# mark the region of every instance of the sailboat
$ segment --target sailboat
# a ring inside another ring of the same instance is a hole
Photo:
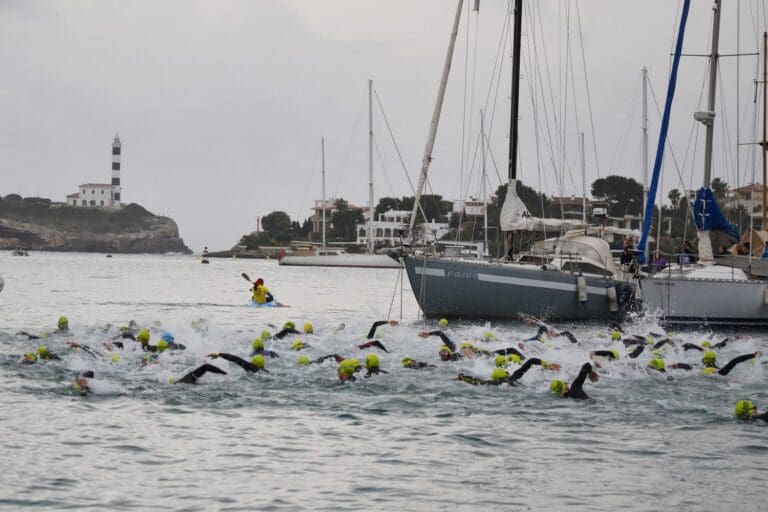
[[[509,149],[507,194],[501,213],[501,226],[509,238],[507,259],[495,262],[432,257],[425,255],[403,255],[403,261],[416,299],[425,316],[473,319],[517,319],[522,315],[565,321],[590,320],[621,320],[632,304],[635,287],[615,265],[608,244],[600,238],[585,236],[583,222],[564,219],[546,219],[533,217],[517,194],[517,159],[519,92],[523,0],[514,0],[514,37],[510,126],[511,130]],[[425,183],[449,72],[463,1],[459,0],[437,100],[426,147],[411,222],[412,238],[420,193]],[[511,233],[538,230],[544,227],[553,230],[568,231],[564,236],[548,241],[531,252],[512,257]]]
[[[303,249],[299,254],[287,255],[283,254],[278,261],[278,265],[295,266],[337,267],[378,268],[386,269],[402,268],[400,262],[384,254],[375,254],[374,249],[374,214],[373,165],[373,143],[372,80],[368,80],[369,106],[369,204],[368,247],[369,253],[363,254],[351,254],[342,249],[326,247],[326,221],[325,212],[326,208],[325,187],[325,153],[324,138],[321,142],[322,169],[322,247],[312,247]]]
[[[719,230],[738,240],[738,232],[723,216],[714,198],[711,186],[712,157],[721,9],[721,0],[714,0],[713,12],[714,17],[711,52],[709,58],[709,85],[707,111],[693,113],[695,118],[706,126],[705,162],[703,186],[697,191],[694,213],[698,239],[698,260],[692,264],[682,260],[683,264],[671,265],[663,271],[639,280],[646,312],[669,324],[697,325],[718,325],[768,327],[768,281],[752,280],[742,269],[715,264],[709,232]],[[640,261],[645,260],[645,252],[663,155],[672,102],[690,0],[685,0],[683,8],[675,53],[650,189],[646,206],[643,232],[638,248]]]

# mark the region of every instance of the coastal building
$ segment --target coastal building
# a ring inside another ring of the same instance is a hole
[[[116,133],[112,146],[112,159],[111,180],[111,184],[87,183],[79,185],[78,192],[66,196],[66,203],[72,206],[87,207],[120,208],[121,204],[121,151],[122,145],[118,135]]]
[[[373,222],[374,245],[382,245],[395,246],[401,244],[401,239],[400,234],[402,230],[407,229],[411,212],[402,210],[391,210],[379,215]],[[431,221],[422,225],[427,235],[429,241],[439,240],[449,232],[450,228],[448,223],[440,223]],[[357,234],[356,243],[360,245],[364,245],[368,244],[368,232],[369,226],[367,222],[357,226]]]
[[[331,220],[333,213],[337,212],[336,204],[339,199],[333,198],[329,199],[326,199],[324,203],[322,200],[315,200],[315,203],[312,209],[313,213],[311,219],[313,233],[317,234],[322,233],[322,217],[323,207],[325,210],[326,227],[329,232],[332,227],[332,223]],[[347,206],[348,209],[356,209],[360,208],[350,203]],[[367,208],[363,210],[364,219],[366,218]]]

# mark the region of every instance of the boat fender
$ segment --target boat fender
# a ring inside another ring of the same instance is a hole
[[[578,276],[576,279],[577,288],[578,294],[578,298],[579,302],[583,304],[587,302],[587,287],[586,278],[583,276]]]
[[[617,293],[616,288],[612,286],[606,289],[606,294],[608,302],[610,312],[614,313],[618,311],[618,306]]]
[[[643,300],[643,296],[644,294],[642,286],[642,281],[638,281],[638,284],[635,290],[635,298],[638,302],[642,302]]]
[[[764,305],[768,305],[768,287],[764,289],[763,299],[763,303]]]
[[[557,271],[558,269],[554,265],[550,264],[543,264],[540,268],[544,271]]]

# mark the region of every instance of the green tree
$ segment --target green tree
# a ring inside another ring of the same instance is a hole
[[[291,220],[287,213],[283,211],[274,211],[262,218],[262,227],[267,234],[277,242],[287,242],[291,240],[292,233],[291,230]]]
[[[673,189],[668,192],[668,199],[669,199],[673,209],[677,210],[681,198],[681,194],[680,191],[676,188]]]
[[[356,228],[358,224],[362,224],[364,220],[362,209],[358,208],[353,209],[343,208],[333,213],[331,218],[332,226],[332,236],[338,240],[347,241],[356,241]]]
[[[375,209],[375,216],[377,216],[391,210],[401,210],[401,201],[396,198],[390,197],[381,197]]]
[[[245,246],[247,250],[255,250],[262,246],[270,246],[275,245],[275,241],[265,232],[261,232],[257,233],[253,232],[242,236],[238,244]]]
[[[727,182],[723,181],[721,178],[717,177],[712,180],[711,185],[712,190],[716,200],[721,201],[725,199],[729,190],[729,186]]]
[[[341,198],[340,198],[335,201],[334,205],[336,210],[341,211],[346,210],[349,208],[349,204],[345,199]]]
[[[613,175],[593,181],[591,191],[593,197],[599,200],[607,202],[609,206],[609,215],[614,216],[621,217],[625,215],[639,215],[644,205],[642,203],[643,192],[642,185],[634,179],[616,175]]]

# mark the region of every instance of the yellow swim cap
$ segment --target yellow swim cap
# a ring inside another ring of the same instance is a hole
[[[162,339],[156,344],[157,352],[161,353],[168,349],[169,344],[168,343],[168,342]]]
[[[611,338],[614,342],[615,341],[621,340],[621,332],[614,330],[611,334]]]
[[[116,353],[111,356],[111,360],[113,363],[117,363],[120,361],[120,357],[118,353],[117,355]]]
[[[446,318],[441,318],[438,323],[440,327],[445,328],[447,327],[449,322],[448,321]]]
[[[265,358],[261,355],[254,355],[251,359],[251,363],[255,366],[261,369],[264,369],[265,365]]]
[[[297,351],[306,348],[306,346],[302,341],[297,339],[293,343],[291,347],[291,350]]]
[[[506,366],[510,363],[509,362],[506,356],[502,355],[499,355],[494,358],[494,363],[496,367],[501,368]]]
[[[143,345],[147,345],[149,342],[150,338],[150,334],[149,330],[145,329],[141,329],[138,334],[137,336],[137,340]]]
[[[740,418],[744,418],[752,416],[756,409],[755,405],[751,401],[747,400],[738,400],[735,405],[735,415]]]
[[[553,380],[550,385],[549,388],[552,392],[560,394],[565,390],[566,384],[564,381],[560,380]]]
[[[308,365],[310,364],[310,360],[308,356],[304,355],[300,355],[297,360],[297,364],[302,365]]]
[[[508,377],[508,373],[502,368],[494,368],[491,374],[491,378],[492,380],[497,381],[502,380]]]
[[[715,352],[711,351],[708,351],[703,354],[702,359],[702,363],[708,366],[714,365],[716,361],[716,356]]]
[[[507,357],[508,361],[513,362],[516,364],[520,364],[522,360],[520,356],[516,354],[509,354]]]
[[[264,349],[264,342],[262,338],[255,338],[252,343],[252,349],[255,351],[263,351]]]
[[[312,334],[313,332],[313,326],[311,322],[306,322],[304,325],[303,329],[305,334]]]
[[[366,356],[365,363],[365,367],[370,370],[374,369],[378,369],[380,366],[380,362],[378,356],[375,354],[370,354]]]

